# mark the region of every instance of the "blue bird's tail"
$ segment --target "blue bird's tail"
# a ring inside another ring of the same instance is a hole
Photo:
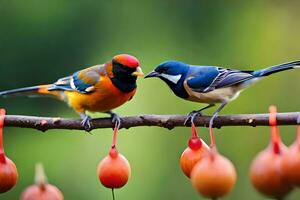
[[[254,71],[253,74],[256,77],[262,77],[270,75],[274,73],[276,73],[282,71],[298,68],[300,68],[300,61],[295,61],[287,63],[277,65],[263,69],[262,70]]]

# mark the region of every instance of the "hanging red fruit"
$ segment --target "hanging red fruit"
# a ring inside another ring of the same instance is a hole
[[[21,195],[21,200],[62,200],[64,199],[63,195],[59,189],[53,185],[47,183],[47,178],[44,172],[43,165],[39,163],[39,164],[36,165],[35,176],[35,180],[36,184],[28,187]]]
[[[200,194],[204,196],[212,199],[216,199],[224,196],[230,192],[233,188],[236,182],[236,171],[233,165],[230,160],[219,154],[216,147],[214,139],[213,130],[210,128],[211,147],[208,155],[203,157],[194,167],[191,173],[191,180],[194,187]]]
[[[16,185],[16,183],[18,178],[18,174],[16,166],[13,161],[6,157],[4,150],[3,141],[3,130],[5,114],[5,110],[4,109],[0,109],[0,193],[2,193],[6,192]]]
[[[180,165],[182,170],[187,177],[190,178],[190,174],[195,164],[199,161],[208,153],[209,149],[208,145],[200,138],[198,136],[194,123],[192,123],[192,135],[189,140],[188,142],[188,146],[184,151],[181,156],[180,161]]]
[[[259,153],[252,163],[250,170],[250,178],[253,185],[258,191],[267,196],[274,198],[281,199],[289,193],[293,188],[287,183],[281,168],[283,155],[285,154],[287,149],[283,143],[282,143],[277,125],[276,118],[276,106],[269,106],[270,113],[269,122],[271,130],[271,140],[270,145],[266,149]]]
[[[297,137],[295,142],[290,146],[285,154],[284,154],[282,162],[282,170],[287,180],[291,185],[300,187],[300,117],[299,115],[297,122],[298,123],[297,130]]]
[[[110,188],[120,188],[124,186],[127,182],[130,176],[131,172],[130,166],[129,163],[126,158],[117,151],[116,148],[111,148],[109,155],[104,158],[100,163],[98,167],[98,176],[100,181],[105,187]]]
[[[120,188],[124,186],[128,181],[129,178],[131,174],[131,170],[130,165],[126,158],[121,154],[117,151],[116,144],[116,140],[118,131],[118,127],[117,125],[114,129],[113,140],[111,148],[109,154],[103,159],[101,161],[98,166],[98,170],[97,171],[98,177],[103,186],[110,188],[111,188],[113,192],[115,188]],[[113,193],[113,199],[114,197],[114,192]]]

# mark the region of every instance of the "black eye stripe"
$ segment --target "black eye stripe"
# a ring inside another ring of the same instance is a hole
[[[113,77],[111,77],[111,80],[116,87],[123,92],[129,92],[133,91],[136,87],[136,81],[137,77],[132,75],[132,73],[136,71],[136,68],[131,68],[123,65],[113,60],[112,65],[113,63],[113,70],[112,68],[113,73]]]
[[[131,74],[132,73],[137,70],[134,68],[127,67],[119,63],[115,62],[113,62],[113,70],[114,72],[129,73]]]
[[[163,73],[167,72],[167,68],[163,68],[159,69],[160,74],[161,73]]]

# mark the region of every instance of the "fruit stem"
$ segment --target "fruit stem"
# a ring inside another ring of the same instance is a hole
[[[113,200],[115,200],[115,197],[114,188],[112,188],[112,196]]]
[[[192,136],[190,137],[194,138],[198,138],[198,136],[195,124],[192,122]]]
[[[118,130],[118,126],[116,125],[114,129],[113,134],[112,146],[110,147],[115,148],[116,148],[116,143]]]
[[[217,156],[218,151],[215,145],[211,147],[209,153],[209,154],[211,161],[214,161],[216,154]]]
[[[276,117],[277,113],[277,109],[276,106],[270,106],[269,109],[270,114],[269,117],[269,123],[271,131],[271,139],[273,148],[273,152],[276,154],[280,154],[280,146],[281,140],[279,132],[279,128],[277,126],[277,121]]]
[[[44,167],[43,167],[42,163],[37,163],[35,167],[35,183],[43,190],[44,190],[47,183],[47,178],[44,171]]]
[[[209,129],[210,135],[210,139],[211,143],[210,147],[211,145],[211,148],[214,148],[215,146],[215,140],[213,130],[214,129],[210,127]]]
[[[4,153],[3,138],[3,129],[4,125],[5,113],[6,113],[5,109],[0,109],[0,162],[4,164],[6,163],[5,152]]]

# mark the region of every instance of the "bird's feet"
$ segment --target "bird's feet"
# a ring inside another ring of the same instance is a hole
[[[90,132],[91,130],[91,117],[88,116],[88,115],[84,115],[80,117],[82,118],[81,124],[87,132]]]
[[[112,120],[112,124],[113,122],[118,129],[121,125],[121,119],[119,115],[115,113],[112,113],[111,116]]]
[[[187,125],[188,121],[189,122],[192,124],[194,121],[195,117],[200,116],[202,116],[202,112],[198,111],[194,111],[190,112],[187,116],[186,121],[185,119],[184,125]]]
[[[111,112],[106,112],[111,115],[112,123],[116,125],[115,126],[116,128],[117,126],[118,130],[121,125],[121,117],[117,114],[113,112],[109,111]]]

